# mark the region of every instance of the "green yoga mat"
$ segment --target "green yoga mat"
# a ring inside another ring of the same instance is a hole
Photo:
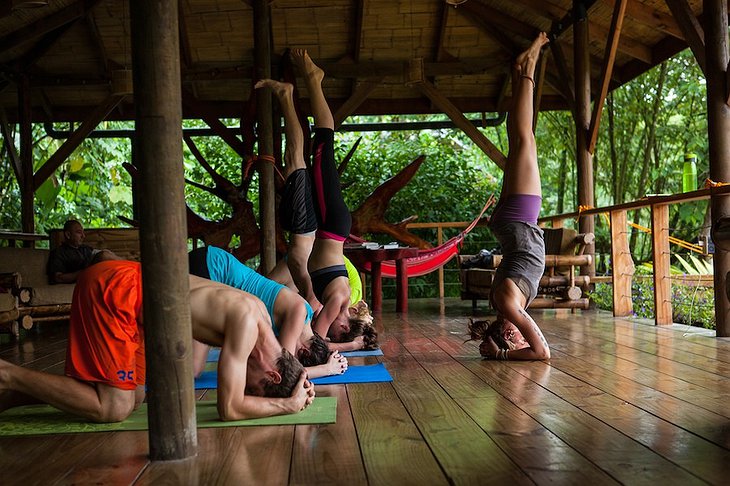
[[[14,408],[0,413],[0,437],[97,432],[147,430],[147,404],[143,403],[129,418],[120,423],[102,424],[91,423],[83,419],[58,410],[47,405],[33,405]],[[294,414],[246,420],[224,422],[219,419],[215,401],[196,401],[197,428],[279,425],[299,425],[336,423],[336,397],[317,397],[304,411]]]

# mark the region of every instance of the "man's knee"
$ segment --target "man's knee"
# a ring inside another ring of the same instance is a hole
[[[109,423],[122,421],[129,417],[136,407],[137,399],[139,393],[137,389],[129,390],[125,390],[105,385],[97,385],[98,394],[100,403],[99,411],[93,419],[97,423]]]

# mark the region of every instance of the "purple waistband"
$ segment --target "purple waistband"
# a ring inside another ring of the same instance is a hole
[[[494,224],[500,222],[526,222],[536,224],[541,207],[542,197],[538,195],[530,194],[510,194],[504,198],[500,198],[490,220],[490,224]]]

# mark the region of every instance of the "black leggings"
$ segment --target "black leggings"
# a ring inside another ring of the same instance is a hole
[[[312,196],[317,217],[318,226],[317,237],[327,239],[343,241],[349,236],[352,223],[350,212],[342,196],[339,176],[334,158],[334,133],[332,129],[326,128],[316,128],[315,132],[312,162],[312,178],[313,192]]]

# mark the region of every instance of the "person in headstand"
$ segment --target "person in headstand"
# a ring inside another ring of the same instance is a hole
[[[137,262],[115,260],[96,263],[80,274],[74,292],[71,311],[65,375],[59,375],[28,369],[0,360],[0,412],[11,407],[36,403],[44,403],[95,422],[104,423],[123,421],[143,401],[146,369],[145,360],[141,265]],[[221,420],[233,420],[292,413],[302,410],[313,401],[315,393],[300,363],[280,345],[274,336],[269,318],[257,307],[256,299],[242,291],[190,275],[190,300],[193,338],[222,348],[218,370],[218,410]]]
[[[286,229],[293,222],[303,221],[310,223],[312,209],[316,218],[316,234],[310,252],[304,261],[304,252],[292,252],[291,245],[288,256],[288,264],[297,287],[302,291],[295,272],[300,270],[305,263],[311,280],[312,291],[322,307],[316,316],[313,328],[319,335],[328,337],[334,342],[340,342],[349,331],[348,310],[350,295],[348,276],[344,262],[343,248],[345,239],[349,236],[351,225],[351,215],[342,197],[340,183],[334,156],[334,120],[322,90],[323,71],[315,65],[305,50],[293,49],[290,54],[292,60],[305,80],[315,123],[315,130],[312,154],[310,199],[299,197],[300,191],[286,189],[281,201],[282,213],[282,226]],[[284,114],[287,143],[285,154],[288,189],[290,179],[295,177],[305,181],[306,177],[303,155],[303,134],[294,109],[291,84],[268,80],[260,80],[255,87],[270,87],[279,100]],[[307,182],[301,182],[302,194],[308,187]],[[306,229],[311,229],[311,223]]]
[[[487,321],[474,321],[470,323],[470,332],[472,339],[482,339],[480,355],[492,359],[541,360],[550,358],[549,346],[537,324],[525,310],[537,294],[539,281],[544,272],[545,254],[543,232],[537,225],[542,197],[535,139],[532,127],[534,110],[533,105],[534,77],[535,68],[541,49],[548,41],[547,35],[542,31],[528,49],[517,58],[512,70],[513,101],[507,124],[509,149],[500,198],[489,223],[490,228],[497,238],[502,248],[503,258],[495,273],[490,298],[492,305],[497,310],[497,317],[491,324]]]
[[[348,368],[347,359],[336,352],[330,352],[327,343],[311,329],[313,310],[301,296],[282,285],[261,275],[238,260],[230,253],[214,246],[205,246],[189,252],[189,271],[193,275],[215,281],[245,291],[261,300],[271,321],[274,333],[282,346],[295,356],[307,369],[308,378],[313,378],[344,373]],[[197,377],[203,371],[210,347],[195,340],[193,347],[194,372]]]

